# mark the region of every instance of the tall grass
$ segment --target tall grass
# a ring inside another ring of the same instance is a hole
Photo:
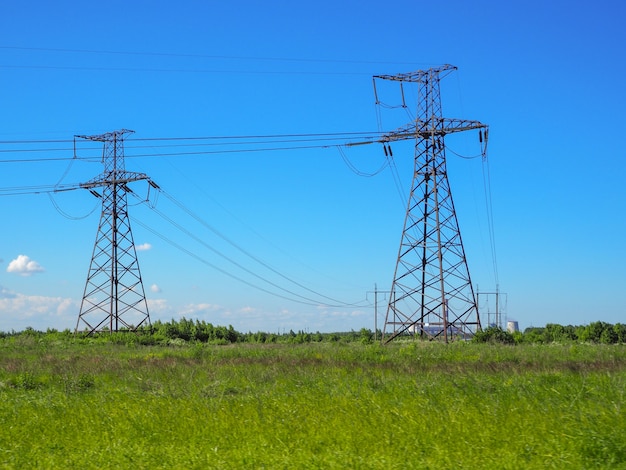
[[[387,346],[337,343],[316,343],[300,345],[261,345],[149,347],[66,341],[48,343],[23,339],[0,341],[0,465],[5,468],[386,468],[626,468],[626,346],[582,345],[506,345],[407,343]]]

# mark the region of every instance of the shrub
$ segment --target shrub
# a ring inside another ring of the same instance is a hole
[[[480,343],[492,343],[511,344],[515,344],[515,339],[510,332],[506,331],[499,327],[489,327],[489,328],[476,332],[473,338],[473,342]]]

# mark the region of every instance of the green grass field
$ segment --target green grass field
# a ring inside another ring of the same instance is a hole
[[[22,335],[0,340],[0,468],[273,468],[401,469],[482,468],[505,469],[534,468],[626,468],[626,345],[565,344],[512,346],[464,343],[448,344],[412,342],[387,345],[351,343],[268,344],[137,346],[82,340],[47,341]]]

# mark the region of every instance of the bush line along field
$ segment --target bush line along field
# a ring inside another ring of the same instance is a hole
[[[244,342],[255,343],[304,343],[328,341],[358,341],[369,344],[376,338],[381,339],[381,331],[375,333],[363,327],[359,332],[329,333],[312,333],[303,331],[283,333],[252,332],[244,333],[236,331],[233,327],[215,326],[205,321],[182,319],[178,321],[174,320],[167,322],[158,321],[149,326],[139,328],[136,335],[129,335],[127,331],[104,335],[105,340],[127,344],[137,343],[146,345],[167,344],[179,344],[190,341],[217,344],[227,344]],[[581,326],[564,326],[556,324],[549,324],[541,328],[531,327],[522,332],[511,333],[496,327],[490,327],[478,332],[473,339],[476,342],[493,342],[509,344],[530,343],[543,343],[575,341],[609,344],[626,343],[626,324],[611,324],[600,321]],[[45,332],[37,331],[32,328],[27,328],[21,332],[0,332],[0,338],[23,335],[49,339],[53,338],[64,339],[74,338],[74,334],[68,329],[61,332],[50,328]]]
[[[0,468],[330,468],[383,469],[439,468],[626,468],[626,346],[574,342],[506,345],[498,343],[397,341],[389,345],[347,340],[293,343],[243,343],[220,345],[181,340],[160,346],[121,341],[134,335],[104,335],[94,338],[76,338],[59,333],[37,334],[31,332],[0,337]]]

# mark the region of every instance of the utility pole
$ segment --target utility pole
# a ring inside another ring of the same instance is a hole
[[[377,334],[378,328],[378,293],[385,294],[390,294],[390,291],[382,291],[378,290],[376,282],[374,286],[374,291],[367,291],[366,295],[367,294],[374,293],[374,341],[378,340]]]
[[[378,291],[377,286],[375,283],[374,292],[374,340],[377,341],[377,329],[378,307]]]
[[[152,187],[159,189],[145,174],[125,171],[123,142],[125,135],[134,131],[123,129],[99,135],[76,137],[104,144],[103,153],[104,172],[95,178],[80,185],[102,200],[102,211],[75,332],[84,332],[88,335],[98,332],[116,332],[121,329],[133,331],[145,324],[150,324],[149,314],[127,208],[127,192],[133,192],[127,184],[145,179]]]
[[[417,85],[417,110],[415,120],[409,124],[385,135],[379,140],[385,147],[386,155],[389,143],[400,140],[415,139],[415,145],[413,177],[391,291],[395,294],[389,299],[382,340],[386,343],[401,336],[409,335],[446,341],[471,337],[481,326],[477,304],[472,285],[447,175],[445,138],[448,134],[478,129],[480,142],[486,146],[488,127],[477,121],[443,118],[439,81],[457,68],[448,64],[437,68],[395,75],[374,76],[374,91],[378,105],[377,80],[399,82],[404,105],[404,84]]]
[[[496,285],[496,289],[495,292],[487,292],[477,291],[477,301],[480,306],[480,297],[483,296],[487,296],[487,297],[491,295],[495,296],[495,312],[491,312],[489,308],[489,304],[487,304],[487,311],[488,312],[483,312],[483,317],[486,313],[487,317],[487,327],[495,326],[504,329],[504,322],[502,318],[502,306],[501,297],[504,296],[505,304],[506,307],[507,293],[502,293],[499,289],[499,285]],[[494,316],[494,320],[492,323],[491,319],[492,313]]]

